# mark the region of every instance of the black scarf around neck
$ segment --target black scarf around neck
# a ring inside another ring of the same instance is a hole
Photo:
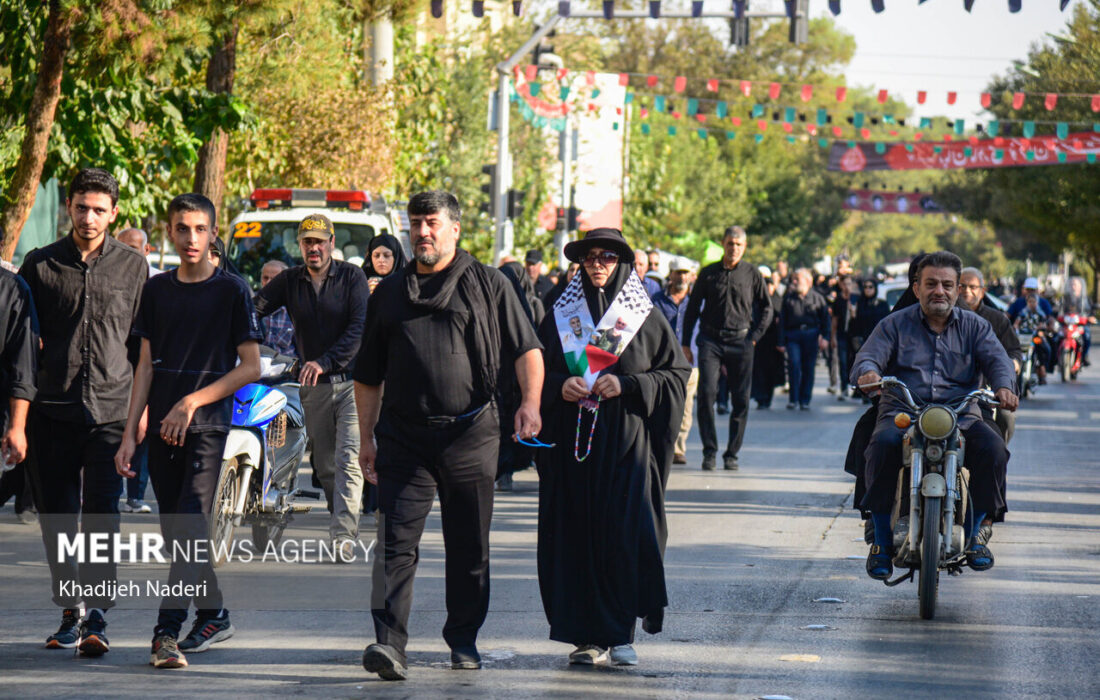
[[[474,375],[480,377],[481,387],[490,398],[495,398],[499,381],[501,362],[500,354],[501,342],[498,313],[487,268],[466,251],[458,249],[451,264],[430,277],[433,290],[429,296],[423,296],[425,291],[417,274],[416,261],[412,262],[403,269],[408,300],[414,307],[439,312],[447,307],[456,291],[470,312],[474,332],[472,338],[467,336],[468,353],[471,358],[478,358],[479,364]]]

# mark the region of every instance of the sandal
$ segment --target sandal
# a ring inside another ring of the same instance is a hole
[[[887,580],[893,574],[893,566],[890,554],[878,545],[872,545],[866,561],[866,569],[868,574],[872,579],[879,580]]]
[[[976,537],[970,547],[965,551],[968,566],[973,570],[978,571],[985,571],[993,567],[994,563],[994,558],[988,547],[978,542]]]

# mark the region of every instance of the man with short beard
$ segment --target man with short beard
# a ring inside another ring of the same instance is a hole
[[[26,255],[19,273],[29,287],[39,317],[42,347],[38,367],[38,388],[29,418],[29,450],[27,472],[37,506],[53,584],[53,601],[63,609],[61,627],[45,641],[47,648],[78,648],[83,655],[98,656],[109,651],[104,611],[115,604],[109,596],[81,599],[70,584],[79,583],[81,590],[116,578],[116,563],[75,562],[73,557],[59,559],[58,534],[76,537],[80,515],[82,533],[118,533],[121,478],[115,471],[113,457],[121,442],[129,403],[137,343],[127,344],[149,269],[144,256],[107,234],[118,215],[119,186],[114,177],[100,168],[81,170],[70,183],[66,205],[73,227],[68,236]],[[80,604],[87,604],[87,616],[81,624]]]
[[[539,411],[543,380],[542,348],[513,288],[504,275],[458,248],[461,212],[457,199],[449,192],[431,191],[414,195],[407,205],[415,263],[393,273],[393,279],[377,287],[369,305],[366,329],[354,376],[361,436],[360,463],[367,481],[378,486],[380,512],[371,606],[377,640],[364,650],[363,667],[388,681],[407,678],[406,648],[419,541],[437,492],[440,500],[446,565],[446,621],[442,634],[451,651],[451,669],[479,669],[482,665],[475,643],[489,605],[489,532],[501,429],[495,397],[502,364],[512,363],[522,396],[512,428],[516,440],[530,440],[542,429]]]
[[[311,214],[299,224],[298,239],[304,263],[280,272],[255,296],[255,309],[261,317],[269,316],[284,306],[293,325],[295,344],[302,366],[299,377],[307,433],[313,444],[310,460],[324,491],[331,514],[329,533],[337,547],[337,561],[349,562],[354,559],[355,541],[358,537],[363,485],[363,477],[358,465],[360,442],[351,371],[362,337],[369,291],[365,274],[359,266],[333,259],[334,229],[332,222],[322,214]]]
[[[950,403],[979,388],[983,380],[992,386],[1003,410],[1014,411],[1018,406],[1013,365],[988,323],[972,312],[955,307],[962,261],[952,253],[944,251],[927,255],[918,265],[912,290],[919,302],[889,315],[879,323],[860,349],[850,374],[853,383],[860,387],[877,382],[884,376],[897,376],[920,402]],[[866,492],[859,507],[870,512],[875,536],[865,565],[871,578],[886,580],[892,573],[893,534],[890,520],[902,456],[903,431],[894,424],[894,415],[908,408],[890,392],[883,392],[875,428],[866,452]],[[1005,479],[1009,455],[1002,436],[982,419],[979,407],[972,403],[968,412],[959,415],[959,428],[967,443],[966,466],[970,471],[971,510],[966,519],[971,528],[966,554],[970,568],[980,571],[993,567],[993,554],[978,538],[984,517],[1000,522],[1006,512]]]

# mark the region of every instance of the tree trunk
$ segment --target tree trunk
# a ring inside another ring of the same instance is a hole
[[[219,216],[222,210],[225,188],[225,172],[229,135],[220,128],[215,130],[209,139],[201,146],[195,172],[194,191],[204,195],[212,201]],[[206,81],[207,89],[213,92],[231,94],[235,78],[236,58],[236,44],[239,26],[235,19],[221,46],[215,50],[209,60]]]
[[[69,48],[72,25],[70,14],[62,11],[60,0],[50,0],[47,24],[34,92],[25,123],[25,131],[15,172],[0,214],[0,257],[10,261],[23,228],[33,208],[46,157],[49,137],[59,99],[65,60]]]
[[[374,86],[378,87],[394,78],[394,32],[392,20],[387,16],[383,16],[376,19],[371,25],[371,81]]]

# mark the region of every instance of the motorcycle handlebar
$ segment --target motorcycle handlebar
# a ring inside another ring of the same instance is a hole
[[[858,386],[863,390],[882,388],[886,389],[893,388],[900,389],[902,393],[901,397],[913,411],[917,412],[921,410],[916,400],[912,395],[907,385],[902,381],[892,376],[886,376],[875,382]],[[969,393],[952,406],[948,406],[956,413],[960,413],[972,400],[978,400],[991,407],[998,407],[1002,404],[989,389],[979,389]]]

